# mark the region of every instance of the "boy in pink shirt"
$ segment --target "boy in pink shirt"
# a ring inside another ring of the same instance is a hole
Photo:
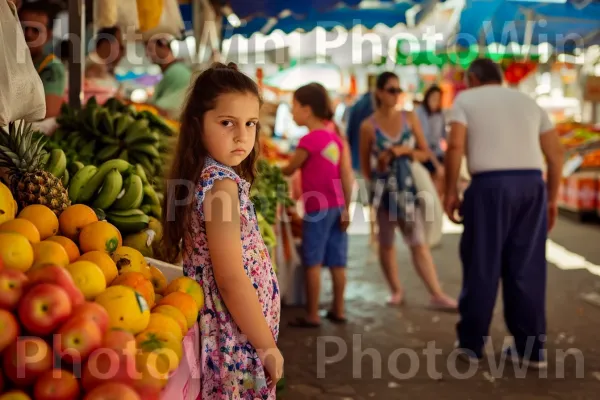
[[[327,92],[323,86],[315,83],[300,87],[294,94],[292,114],[297,125],[309,127],[310,132],[300,140],[296,151],[289,165],[281,170],[286,175],[292,175],[297,169],[301,169],[302,200],[305,210],[302,239],[302,253],[303,263],[306,269],[307,303],[307,316],[293,322],[291,326],[302,327],[320,327],[319,305],[320,283],[320,271],[322,266],[328,266],[332,274],[334,290],[333,308],[326,314],[328,319],[336,323],[345,323],[344,294],[346,278],[345,269],[347,262],[348,239],[346,231],[349,223],[348,209],[351,197],[353,174],[348,146],[336,130],[335,124],[330,123],[333,113]]]

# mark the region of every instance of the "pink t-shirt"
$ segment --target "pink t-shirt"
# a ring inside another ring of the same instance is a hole
[[[299,142],[298,147],[307,151],[309,155],[301,169],[302,189],[302,198],[306,212],[317,212],[325,209],[343,207],[345,203],[341,182],[341,176],[340,169],[343,146],[342,138],[337,133],[327,130],[315,130],[304,136]]]

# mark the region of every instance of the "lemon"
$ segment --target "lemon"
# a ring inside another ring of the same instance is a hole
[[[106,282],[105,277],[101,269],[95,264],[89,261],[77,261],[68,265],[66,268],[75,282],[75,284],[83,294],[87,300],[92,300],[95,298],[106,289]]]
[[[131,247],[125,246],[120,246],[112,254],[112,258],[115,263],[120,274],[128,272],[139,272],[143,274],[145,278],[150,280],[152,278],[150,270],[143,255],[137,250]]]
[[[179,327],[183,336],[185,336],[188,330],[187,325],[187,321],[184,314],[176,307],[165,305],[157,306],[152,309],[152,314],[163,314],[175,321]]]
[[[0,224],[6,221],[14,219],[16,215],[18,207],[13,197],[11,192],[6,185],[4,185],[0,180]]]
[[[159,360],[161,359],[168,363],[168,367],[170,371],[175,370],[178,366],[183,354],[183,348],[182,341],[169,332],[155,330],[147,329],[136,336],[136,342],[140,350],[145,353],[150,353],[149,360],[151,363],[153,353]]]
[[[118,285],[108,287],[108,288],[98,296],[96,297],[95,301],[106,309],[109,315],[110,328],[118,328],[126,330],[134,334],[138,334],[146,329],[149,323],[150,317],[150,311],[146,301],[143,296],[138,293],[133,289],[129,287]]]
[[[172,293],[177,292],[181,292],[189,294],[193,298],[197,305],[199,310],[203,308],[204,302],[204,293],[202,288],[198,282],[188,277],[179,277],[169,283],[166,289],[163,294],[166,296]]]
[[[10,268],[25,272],[31,268],[34,260],[34,252],[31,244],[27,238],[20,234],[9,232],[0,232],[0,256],[5,268]]]
[[[107,286],[109,286],[118,275],[117,267],[111,257],[105,251],[91,251],[81,255],[76,261],[88,261],[92,262],[98,266],[102,271],[104,275]]]
[[[167,332],[171,333],[179,340],[183,340],[183,332],[181,328],[177,322],[172,318],[164,314],[158,313],[150,313],[150,321],[146,330],[152,330],[160,332]]]

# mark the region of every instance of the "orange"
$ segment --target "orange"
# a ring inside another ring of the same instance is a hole
[[[17,218],[12,220],[7,221],[0,225],[0,232],[11,232],[20,234],[24,236],[33,244],[40,242],[40,234],[36,226],[32,222],[25,219],[21,219]]]
[[[183,334],[184,334],[179,325],[175,320],[164,314],[151,312],[150,319],[147,330],[153,330],[161,332],[168,332],[174,335],[179,341],[183,341]]]
[[[44,265],[49,264],[65,267],[69,264],[69,257],[66,250],[58,243],[51,241],[42,241],[33,245],[34,255],[34,263],[32,268],[37,268]]]
[[[163,314],[171,318],[177,322],[184,337],[187,333],[188,329],[187,328],[187,320],[184,315],[180,310],[173,306],[167,305],[160,305],[153,308],[152,311],[153,314]]]
[[[109,286],[117,276],[118,272],[115,264],[111,257],[106,253],[102,251],[90,251],[80,256],[76,261],[88,261],[92,262],[98,266],[102,271],[105,277],[106,285]]]
[[[86,400],[110,400],[114,399],[125,400],[141,400],[141,398],[133,388],[126,384],[115,382],[108,382],[95,387],[86,394],[84,398]]]
[[[174,292],[161,299],[158,305],[170,305],[175,307],[179,309],[184,315],[186,319],[187,325],[188,330],[192,328],[196,321],[198,317],[199,310],[196,303],[193,298],[193,297],[188,294],[181,292]]]
[[[18,215],[18,219],[25,219],[31,221],[37,228],[40,234],[40,239],[44,240],[50,237],[58,234],[59,226],[58,218],[52,210],[44,205],[35,204],[25,207]]]
[[[112,285],[119,285],[131,287],[133,289],[144,297],[149,307],[151,308],[154,306],[155,298],[154,290],[151,282],[145,278],[143,274],[138,272],[127,272],[118,276],[112,283]]]
[[[96,250],[108,253],[112,253],[123,244],[120,233],[115,226],[105,221],[98,221],[85,226],[81,231],[79,238],[80,250],[84,253]]]
[[[182,357],[183,351],[182,341],[177,339],[173,334],[169,332],[147,329],[136,336],[136,342],[140,350],[146,353],[150,353],[148,360],[151,363],[161,360],[167,363],[169,370],[172,371],[177,368]],[[157,358],[152,357],[154,353]]]
[[[136,368],[142,377],[134,382],[134,387],[142,389],[143,388],[154,388],[160,390],[166,385],[170,371],[167,364],[151,353],[145,353],[141,352],[136,355]]]
[[[118,328],[126,330],[134,334],[139,333],[146,329],[150,318],[150,312],[144,297],[131,288],[126,286],[118,285],[108,287],[103,293],[96,297],[95,302],[99,304],[105,308],[109,315],[109,322],[110,328]]]
[[[179,277],[171,282],[164,291],[164,295],[170,294],[174,292],[181,292],[186,293],[192,296],[197,305],[199,310],[203,308],[204,302],[204,294],[202,288],[198,282],[188,277]]]
[[[32,245],[26,237],[20,234],[9,232],[0,232],[0,258],[5,268],[15,269],[24,272],[30,269],[34,261],[34,253]]]
[[[18,390],[11,390],[0,394],[0,400],[31,400],[31,399],[25,392]]]
[[[71,263],[76,261],[80,255],[79,249],[75,243],[70,239],[66,237],[62,236],[53,236],[46,239],[48,241],[52,241],[57,243],[61,245],[66,251],[69,257],[69,260]]]
[[[155,293],[159,294],[163,294],[164,291],[167,287],[167,281],[164,275],[159,269],[154,266],[150,266],[151,279],[152,285],[153,283]]]
[[[105,291],[106,287],[106,281],[101,269],[94,263],[87,261],[77,261],[68,265],[66,268],[70,274],[76,286],[83,294],[88,301],[94,300],[99,294]]]
[[[60,232],[65,236],[77,242],[81,230],[88,225],[98,221],[98,217],[92,208],[82,204],[76,204],[70,206],[62,212],[59,218],[59,222]]]
[[[146,279],[151,279],[152,275],[144,257],[140,252],[132,247],[125,246],[121,246],[112,254],[112,258],[115,263],[120,274],[127,272],[139,272],[143,274]]]

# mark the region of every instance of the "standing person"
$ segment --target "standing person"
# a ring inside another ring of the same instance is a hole
[[[61,60],[52,53],[45,50],[47,44],[51,43],[53,34],[54,22],[56,14],[55,5],[49,3],[44,1],[28,2],[23,3],[19,11],[19,17],[23,27],[24,36],[26,40],[34,65],[42,81],[45,93],[46,111],[46,118],[56,117],[60,113],[60,109],[63,103],[66,85],[66,73],[65,68]]]
[[[98,31],[96,38],[95,51],[90,54],[86,60],[85,75],[86,79],[92,79],[110,87],[118,88],[118,84],[114,75],[114,64],[119,59],[123,46],[122,34],[118,27],[112,27],[110,28],[104,28]]]
[[[426,139],[433,156],[423,164],[432,175],[440,195],[443,194],[443,178],[444,180],[443,162],[444,152],[441,146],[441,141],[446,139],[446,124],[445,119],[441,105],[442,91],[438,86],[434,85],[425,92],[423,103],[416,108],[416,113],[419,118],[423,133]]]
[[[473,62],[468,71],[469,89],[456,96],[450,119],[451,128],[446,156],[446,184],[445,211],[453,222],[460,222],[456,214],[461,214],[464,230],[460,245],[460,255],[463,267],[463,286],[459,302],[460,320],[456,328],[462,355],[481,359],[485,340],[488,335],[500,279],[502,283],[505,321],[515,340],[516,355],[528,366],[542,368],[546,366],[542,351],[545,334],[546,242],[548,232],[554,225],[557,215],[557,196],[563,161],[563,151],[557,134],[546,112],[529,96],[516,90],[502,86],[502,71],[489,59],[480,59]],[[462,157],[465,152],[472,180],[461,202],[457,189],[457,184]],[[541,176],[545,157],[547,165],[547,186]]]
[[[406,244],[410,247],[413,263],[431,296],[430,302],[433,307],[445,309],[456,309],[456,302],[443,292],[439,282],[429,247],[425,238],[423,209],[426,205],[417,205],[416,213],[411,212],[410,206],[388,201],[395,193],[402,195],[411,194],[416,197],[416,189],[413,182],[410,164],[412,160],[423,161],[430,157],[429,147],[423,134],[417,117],[414,113],[397,110],[398,99],[402,91],[399,79],[394,73],[385,72],[377,77],[375,94],[376,104],[376,112],[361,125],[361,143],[360,150],[362,174],[369,182],[379,229],[378,238],[380,262],[391,291],[388,305],[402,305],[404,295],[398,275],[398,268],[394,243],[396,227],[400,227]],[[389,178],[393,173],[397,186],[382,194],[380,205],[377,197],[377,186]],[[398,214],[398,221],[393,216]]]
[[[275,387],[283,372],[283,358],[277,347],[280,317],[280,298],[278,282],[272,266],[268,251],[260,234],[256,215],[249,197],[250,186],[254,179],[259,146],[258,140],[260,100],[259,89],[253,80],[237,70],[235,65],[216,64],[201,74],[195,82],[182,116],[180,134],[170,180],[185,184],[169,187],[164,206],[165,245],[171,257],[175,259],[183,246],[184,275],[195,278],[203,287],[205,303],[200,311],[202,399],[213,400],[242,399],[247,400],[262,399],[275,400]],[[191,188],[184,183],[192,182]]]
[[[292,175],[296,170],[301,169],[302,193],[305,211],[302,238],[302,249],[303,263],[306,269],[307,316],[292,322],[291,326],[302,327],[320,327],[319,306],[321,266],[328,266],[332,275],[334,293],[333,306],[326,317],[334,323],[345,323],[344,296],[346,280],[345,268],[347,263],[348,239],[346,231],[349,224],[349,208],[352,192],[353,176],[349,148],[331,121],[334,115],[326,88],[319,84],[313,83],[300,88],[294,93],[292,113],[295,122],[300,126],[305,126],[311,131],[300,140],[297,149],[288,165],[281,170],[286,176]]]
[[[166,112],[171,116],[175,116],[179,113],[184,100],[186,96],[186,92],[191,83],[192,71],[183,61],[176,58],[171,47],[171,39],[165,35],[154,36],[146,43],[147,57],[161,68],[163,76],[160,82],[156,85],[153,97],[148,101],[153,105]]]

